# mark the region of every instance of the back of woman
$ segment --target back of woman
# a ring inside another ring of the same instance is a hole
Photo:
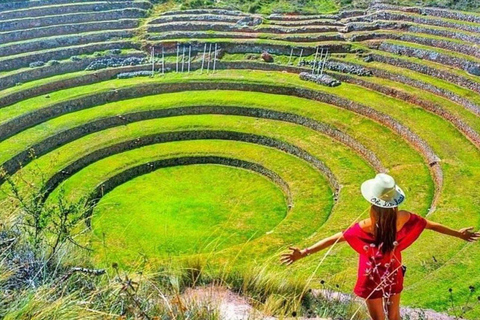
[[[402,291],[405,268],[402,264],[401,251],[405,249],[415,241],[424,229],[426,225],[426,220],[418,215],[404,211],[398,212],[397,208],[384,208],[372,205],[370,211],[371,218],[355,224],[343,232],[343,237],[355,251],[359,252],[359,264],[357,282],[354,290],[355,294],[366,299],[387,298]],[[375,224],[370,223],[374,218]]]
[[[402,263],[402,251],[409,247],[420,235],[424,229],[428,229],[467,241],[477,241],[480,237],[480,233],[473,231],[473,227],[463,228],[457,231],[432,221],[427,220],[416,214],[405,211],[399,211],[397,207],[405,200],[405,194],[390,175],[379,173],[372,179],[365,181],[361,186],[361,192],[363,196],[370,204],[370,218],[361,221],[352,225],[344,231],[335,234],[319,241],[313,245],[302,250],[295,247],[290,247],[291,252],[283,254],[281,260],[284,264],[289,265],[302,258],[336,244],[345,241],[359,254],[358,275],[354,291],[357,296],[364,298],[372,320],[383,320],[387,318],[391,320],[400,320],[400,294],[403,289],[403,281],[406,268]]]

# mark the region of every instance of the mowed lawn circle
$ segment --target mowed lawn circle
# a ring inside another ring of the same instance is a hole
[[[184,254],[204,253],[243,243],[263,235],[280,223],[287,213],[287,202],[281,189],[272,181],[260,174],[243,169],[212,164],[201,164],[162,168],[148,174],[137,177],[117,187],[103,197],[94,210],[92,222],[94,236],[93,247],[99,259],[113,261],[134,261],[142,257],[165,257],[171,255],[178,256]]]

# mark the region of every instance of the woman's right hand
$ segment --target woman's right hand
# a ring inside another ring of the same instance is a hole
[[[290,265],[294,262],[304,257],[305,256],[303,252],[299,248],[295,247],[289,247],[289,250],[291,250],[291,252],[283,254],[282,253],[281,260],[281,261],[283,264]]]
[[[471,242],[477,241],[480,237],[480,232],[473,232],[474,227],[470,227],[466,228],[463,228],[458,231],[460,234],[460,238],[466,241]]]

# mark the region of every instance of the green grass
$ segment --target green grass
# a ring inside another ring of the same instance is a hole
[[[332,0],[318,0],[296,1],[278,0],[274,1],[270,0],[262,1],[249,0],[245,1],[241,0],[223,0],[214,2],[209,0],[197,1],[190,1],[168,0],[159,5],[159,8],[166,10],[191,9],[213,7],[217,8],[220,7],[233,8],[248,12],[257,13],[268,14],[280,12],[299,12],[307,14],[318,13],[330,13],[338,11],[339,6],[337,2]]]
[[[81,49],[88,46],[93,45],[109,44],[114,43],[122,43],[130,39],[128,38],[124,38],[126,39],[111,41],[100,42],[94,43],[84,44],[72,46],[55,48],[32,52],[28,52],[15,55],[11,55],[6,57],[2,57],[0,58],[0,62],[17,58],[27,57],[31,55],[42,54],[54,52],[61,50],[70,49]]]
[[[152,44],[159,45],[163,43],[189,43],[193,42],[208,43],[216,43],[239,44],[261,44],[280,45],[294,47],[312,47],[314,48],[320,45],[322,46],[337,45],[342,45],[346,47],[347,51],[351,44],[346,42],[340,41],[321,41],[297,42],[284,40],[264,39],[250,39],[220,38],[173,38],[175,39],[170,39],[154,41],[151,41]]]
[[[445,55],[463,59],[467,61],[469,61],[477,63],[480,61],[478,58],[465,54],[435,47],[427,46],[428,45],[423,45],[411,42],[400,41],[394,40],[385,40],[386,44],[387,43],[414,48],[440,53]],[[429,59],[424,59],[427,60]]]
[[[369,50],[373,53],[385,56],[412,62],[415,63],[451,73],[473,81],[478,83],[478,77],[474,76],[463,70],[452,67],[431,61],[414,57],[401,56],[391,53],[383,51],[375,50]],[[368,50],[370,49],[365,49]]]
[[[371,66],[378,69],[385,70],[391,73],[403,75],[415,80],[417,80],[435,85],[437,87],[445,89],[450,91],[460,96],[470,100],[480,105],[480,98],[479,94],[473,91],[438,78],[430,76],[408,69],[400,69],[397,67],[387,64],[375,61],[367,63],[360,59],[351,56],[347,56],[345,60],[351,62],[368,67]]]
[[[105,246],[106,261],[135,261],[140,255],[159,257],[174,256],[212,251],[213,247],[220,250],[236,244],[241,244],[255,239],[274,229],[287,214],[287,205],[281,190],[274,183],[262,176],[245,170],[217,165],[189,165],[191,166],[164,168],[134,179],[118,187],[102,198],[93,215],[93,234],[103,242],[94,242],[94,251],[102,252],[102,246]]]
[[[340,195],[340,199],[328,219],[325,215],[331,205],[327,194],[318,189],[310,190],[313,186],[328,190],[323,177],[311,167],[296,158],[268,148],[237,142],[182,142],[147,147],[104,159],[84,169],[66,182],[67,190],[89,190],[107,176],[136,163],[177,154],[227,154],[264,163],[270,168],[292,183],[292,192],[300,204],[287,216],[278,233],[255,239],[247,249],[241,246],[243,257],[275,258],[275,254],[291,243],[302,246],[343,229],[367,207],[357,192],[359,183],[373,172],[343,147],[336,149],[334,143],[309,130],[278,122],[234,117],[205,115],[152,120],[89,135],[36,160],[31,166],[51,167],[51,172],[81,155],[107,144],[160,130],[169,131],[183,129],[218,128],[260,133],[287,140],[307,150],[325,162],[339,178],[344,187]],[[348,111],[305,99],[251,92],[221,91],[165,94],[112,103],[65,115],[29,129],[1,143],[0,148],[4,159],[57,131],[104,116],[139,110],[205,103],[222,105],[258,106],[297,113],[332,124],[348,133],[374,151],[407,192],[408,209],[424,215],[432,195],[432,187],[427,168],[419,155],[400,138],[382,126]],[[48,104],[110,89],[149,83],[197,81],[236,81],[304,87],[349,98],[390,115],[408,127],[429,143],[442,160],[441,165],[445,175],[445,182],[438,208],[429,218],[457,228],[479,224],[477,216],[469,213],[476,204],[476,183],[479,179],[479,152],[454,128],[444,120],[410,104],[349,84],[334,88],[322,87],[298,80],[296,75],[273,72],[225,70],[212,74],[169,74],[162,78],[114,80],[52,93]],[[425,232],[415,245],[405,253],[404,260],[409,268],[403,299],[405,303],[446,310],[449,302],[441,288],[453,287],[456,292],[469,285],[478,285],[480,278],[473,272],[460,272],[461,265],[474,269],[474,257],[480,253],[478,244],[466,246],[459,241]],[[334,248],[315,278],[346,282],[341,290],[350,291],[355,277],[356,257],[346,245]],[[45,97],[36,97],[0,110],[3,121],[32,110],[36,110],[45,106]],[[284,270],[287,277],[307,277],[319,261],[314,257]],[[225,263],[235,255],[231,253],[215,257],[216,263]],[[323,204],[314,201],[314,195],[323,195]],[[456,106],[441,102],[452,110],[460,110]],[[373,80],[389,86],[396,84],[381,80]],[[476,308],[470,315],[473,320],[479,312]],[[438,261],[437,265],[432,263],[432,254]],[[310,223],[309,217],[315,217],[315,223]],[[222,253],[239,248],[234,246]],[[467,115],[458,111],[462,118]],[[470,118],[473,124],[478,120]]]
[[[41,40],[46,41],[50,41],[58,39],[67,39],[73,36],[70,34],[65,34],[67,35],[63,35],[57,36],[59,35],[39,38],[29,39],[20,41],[10,42],[4,44],[0,44],[0,48],[12,46],[10,45],[18,45],[27,44]],[[103,31],[98,31],[84,32],[80,34],[82,37],[86,37],[92,35],[94,35],[107,32],[119,32],[119,30],[101,30]],[[122,37],[122,39],[132,39],[129,37]],[[124,29],[127,30],[133,30],[131,29]],[[106,42],[110,41],[111,40],[106,40]],[[116,39],[119,36],[115,36]]]
[[[323,35],[328,36],[336,35],[339,34],[335,32],[315,33],[307,33],[287,34],[265,33],[254,33],[255,37],[252,37],[252,33],[232,32],[221,32],[209,30],[207,31],[202,31],[202,36],[197,36],[197,38],[187,38],[191,41],[206,42],[210,42],[218,40],[224,42],[228,39],[231,41],[245,41],[258,39],[259,40],[269,40],[269,42],[275,43],[279,41],[286,42],[289,44],[295,43],[296,45],[303,46],[304,44],[308,44],[308,42],[314,42],[319,40],[311,39],[308,41],[300,41],[296,42],[287,39],[291,37],[307,38],[312,37],[316,38]],[[149,33],[149,35],[153,37],[156,36],[161,35],[161,33]],[[172,39],[168,38],[163,40],[150,40],[153,41],[169,41]],[[261,32],[261,29],[257,30]],[[188,34],[188,31],[184,32]]]
[[[291,156],[270,148],[253,145],[248,143],[210,140],[211,141],[193,141],[177,142],[148,146],[109,157],[99,161],[80,171],[65,182],[63,186],[68,196],[75,198],[81,196],[108,177],[135,165],[152,161],[156,159],[169,158],[184,155],[221,155],[261,164],[280,175],[290,186],[294,206],[279,224],[274,226],[273,231],[256,239],[249,240],[244,238],[244,242],[223,250],[217,248],[218,244],[228,239],[220,238],[213,238],[213,247],[206,249],[207,255],[215,254],[214,260],[215,264],[232,260],[238,253],[240,248],[242,257],[246,258],[250,256],[263,261],[284,245],[286,241],[299,241],[301,234],[305,237],[313,233],[328,217],[333,201],[331,192],[324,178],[309,165]],[[137,260],[128,259],[122,260],[104,260],[103,255],[108,253],[109,247],[102,248],[103,252],[99,253],[102,258],[98,263],[125,262],[131,266],[145,259],[141,253],[137,254]],[[148,264],[152,266],[167,259],[156,255],[148,255]],[[112,256],[119,257],[125,248],[120,244],[112,248]],[[236,183],[232,178],[225,187],[234,188]],[[247,266],[249,260],[239,260],[239,264]],[[239,215],[241,206],[237,206],[235,212]],[[103,241],[103,239],[94,237],[92,241]],[[310,226],[305,226],[305,220],[311,221]],[[131,202],[124,210],[130,211]],[[121,242],[120,234],[115,237]],[[248,242],[248,248],[241,248]],[[281,206],[285,209],[283,200]],[[247,181],[254,181],[249,177]],[[130,236],[126,233],[124,237]]]
[[[79,72],[74,72],[40,79],[23,83],[19,86],[15,86],[1,91],[0,96],[10,92],[14,92],[17,90],[21,90],[32,87],[42,83],[47,83],[52,79],[58,77],[65,77],[65,79],[73,77],[79,74],[84,74],[87,72],[81,71]],[[13,75],[33,69],[29,67],[17,69],[16,70],[0,72],[0,76],[8,76]],[[134,49],[122,49],[120,54],[117,56],[127,56],[131,54],[137,54],[141,53],[144,54],[144,52]],[[97,58],[93,53],[91,54],[83,54],[77,56],[84,59],[89,58]],[[109,55],[109,49],[104,51],[96,51],[102,56]],[[69,58],[70,59],[57,60],[61,63],[67,63],[73,61]]]
[[[268,122],[251,119],[243,119],[235,117],[230,121],[225,117],[202,116],[204,117],[179,117],[175,119],[153,120],[105,131],[78,140],[32,163],[32,167],[60,169],[62,165],[91,150],[98,149],[100,145],[105,145],[102,141],[106,141],[110,144],[120,140],[116,131],[126,137],[134,137],[138,135],[151,133],[156,129],[170,130],[174,128],[202,128],[201,123],[222,124],[223,128],[227,125],[232,129],[254,132],[262,128],[263,133],[276,132],[281,137],[288,137],[288,140],[314,154],[327,164],[341,180],[344,186],[339,199],[356,198],[355,202],[348,202],[340,201],[334,211],[343,213],[333,214],[329,219],[330,228],[325,228],[317,236],[330,234],[333,228],[342,228],[354,219],[363,206],[363,202],[358,196],[358,184],[366,177],[372,174],[372,170],[366,168],[357,161],[353,162],[354,158],[351,153],[339,152],[344,148],[335,143],[327,143],[328,139],[318,140],[320,136],[309,134],[309,130],[294,129],[292,125],[286,126],[275,122],[268,126]],[[380,130],[379,139],[385,141],[384,146],[388,145],[388,141],[397,140],[395,150],[399,151],[404,142],[370,121],[355,120],[350,113],[336,112],[334,108],[326,106],[318,109],[319,103],[313,103],[303,99],[287,98],[281,96],[236,92],[217,92],[214,96],[218,99],[230,99],[230,103],[236,101],[255,101],[254,105],[263,104],[267,107],[277,109],[283,104],[285,109],[295,107],[299,113],[303,113],[307,110],[317,118],[345,124],[351,123],[353,130],[372,132]],[[386,160],[389,167],[392,160],[396,163],[411,163],[411,165],[392,168],[394,174],[407,180],[410,173],[418,178],[419,172],[423,171],[424,185],[413,185],[408,189],[412,192],[417,192],[420,196],[408,200],[412,208],[416,207],[419,212],[425,211],[430,197],[431,189],[427,170],[412,170],[420,160],[418,156],[412,157],[415,153],[407,149],[398,155],[402,158],[396,159],[380,154],[381,158]],[[140,106],[146,109],[153,109],[152,102],[163,103],[192,100],[197,103],[202,103],[201,97],[212,104],[212,94],[208,92],[199,92],[195,95],[188,95],[180,93],[162,95],[162,100],[155,96],[132,100],[129,104],[120,102],[105,106],[97,107],[98,112],[109,110],[120,112],[120,108],[136,109]],[[82,119],[81,113],[86,114],[94,109],[64,116],[73,119]],[[81,177],[78,181],[89,181],[90,178]],[[375,145],[380,150],[386,150],[380,145]],[[359,138],[368,142],[361,134]],[[366,172],[360,176],[358,172]],[[321,145],[326,147],[317,149]],[[347,249],[344,254],[349,254]],[[336,270],[332,264],[332,270]],[[92,169],[95,173],[99,171]]]
[[[422,6],[435,7],[448,8],[450,9],[468,11],[464,13],[472,15],[479,15],[471,11],[480,11],[480,8],[477,3],[473,2],[463,2],[459,1],[457,2],[445,0],[395,0],[391,2],[398,5],[407,6],[415,6],[424,7]]]
[[[425,19],[433,21],[434,20],[443,21],[457,24],[462,25],[479,26],[480,24],[473,22],[458,20],[453,19],[445,18],[434,16],[421,16],[422,19]],[[420,15],[411,13],[406,12],[402,12],[402,16],[403,15],[418,17]]]
[[[445,98],[436,95],[427,91],[404,84],[387,79],[372,77],[361,77],[362,80],[368,82],[378,84],[390,88],[394,88],[399,91],[412,95],[414,97],[420,98],[425,101],[433,102],[435,106],[437,106],[449,112],[459,119],[462,119],[466,123],[472,127],[475,131],[480,132],[480,121],[479,117],[462,106],[455,103]]]

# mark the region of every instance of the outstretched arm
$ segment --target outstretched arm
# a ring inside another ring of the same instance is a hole
[[[313,253],[320,251],[332,245],[337,242],[341,242],[345,241],[342,231],[337,233],[324,239],[307,248],[301,250],[296,247],[290,247],[291,252],[282,254],[281,258],[281,262],[284,264],[289,265],[298,260]]]
[[[457,237],[466,241],[470,242],[477,241],[480,237],[480,232],[473,232],[474,227],[463,228],[457,231],[441,224],[432,221],[426,220],[427,222],[426,227],[424,228],[428,229],[447,235]]]

